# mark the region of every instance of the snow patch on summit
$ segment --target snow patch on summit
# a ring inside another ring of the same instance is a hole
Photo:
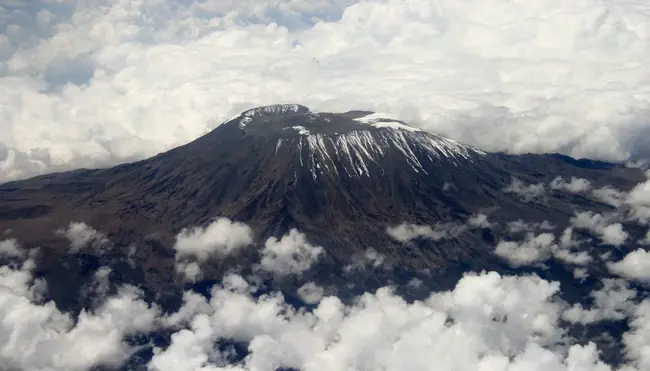
[[[417,128],[407,125],[399,120],[396,116],[390,114],[384,113],[374,113],[355,119],[357,122],[370,125],[377,128],[389,128],[409,131],[414,132],[420,132],[421,130]]]
[[[243,116],[250,117],[268,115],[286,114],[295,113],[307,113],[310,111],[307,107],[297,104],[277,104],[275,105],[271,105],[254,108],[243,112]]]
[[[303,126],[294,126],[290,128],[292,129],[297,130],[300,135],[309,135],[310,133],[310,131],[306,128]]]
[[[241,117],[239,124],[240,128],[244,127],[253,120],[253,117],[256,117],[268,115],[277,115],[299,113],[309,113],[310,111],[308,107],[298,104],[274,104],[276,105],[261,106],[244,111],[226,122],[233,121]]]

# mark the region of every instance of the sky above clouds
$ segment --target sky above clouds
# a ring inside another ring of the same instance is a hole
[[[77,167],[104,166],[150,156],[199,137],[239,111],[263,104],[294,102],[304,104],[315,110],[338,111],[357,109],[388,111],[420,127],[484,149],[518,152],[558,151],[574,156],[620,161],[648,158],[650,67],[645,62],[650,54],[650,4],[636,0],[527,1],[479,0],[417,0],[405,1],[301,0],[245,1],[205,0],[45,0],[37,1],[15,0],[1,2],[0,14],[0,181]]]

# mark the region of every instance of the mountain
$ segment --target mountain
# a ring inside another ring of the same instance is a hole
[[[105,169],[85,169],[41,176],[0,185],[0,230],[17,239],[23,248],[38,247],[38,274],[47,280],[50,296],[63,309],[78,310],[80,303],[77,292],[98,266],[109,264],[122,280],[143,286],[151,296],[177,300],[183,283],[174,270],[174,238],[183,228],[208,224],[217,216],[247,223],[253,230],[255,243],[245,254],[212,262],[206,269],[206,279],[217,280],[232,266],[248,266],[256,260],[256,250],[270,236],[280,237],[294,228],[305,234],[311,243],[325,248],[323,264],[306,274],[307,278],[338,286],[340,291],[360,292],[391,282],[405,282],[420,276],[430,288],[450,287],[464,271],[488,269],[508,273],[519,269],[493,253],[495,245],[509,234],[504,227],[490,228],[479,222],[471,228],[458,227],[480,214],[492,221],[546,224],[559,236],[579,209],[601,213],[614,210],[613,206],[600,199],[558,189],[550,191],[544,198],[524,195],[538,184],[551,184],[556,177],[586,179],[594,188],[608,186],[626,192],[645,179],[641,170],[596,161],[578,160],[558,154],[513,155],[502,153],[489,153],[419,129],[389,115],[364,111],[339,113],[313,112],[301,105],[272,105],[244,111],[193,142],[145,160]],[[116,248],[105,254],[69,253],[69,242],[55,231],[79,220],[105,233]],[[392,271],[363,274],[353,280],[360,285],[350,285],[343,267],[370,248],[384,256]],[[403,223],[456,228],[456,232],[443,231],[440,238],[421,236],[411,239],[391,238],[386,231]],[[573,283],[572,270],[550,261],[545,269],[533,268],[543,277]],[[562,294],[579,301],[598,283],[596,278],[573,284]],[[611,250],[601,243],[589,246],[593,255]],[[595,277],[606,272],[602,264],[594,264]],[[506,192],[518,183],[525,190]],[[594,237],[590,231],[580,230],[581,237]],[[125,263],[127,254],[136,264]]]

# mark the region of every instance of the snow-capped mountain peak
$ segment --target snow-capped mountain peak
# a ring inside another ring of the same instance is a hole
[[[383,172],[382,164],[387,156],[394,160],[399,158],[416,172],[428,173],[431,169],[431,163],[443,161],[458,167],[464,163],[476,161],[484,153],[472,147],[461,144],[450,139],[413,127],[391,114],[363,111],[351,111],[343,113],[313,112],[304,106],[296,104],[266,106],[246,110],[226,124],[238,125],[246,137],[256,137],[274,141],[273,151],[275,155],[292,155],[301,167],[306,167],[314,180],[324,175],[370,176],[375,172]]]

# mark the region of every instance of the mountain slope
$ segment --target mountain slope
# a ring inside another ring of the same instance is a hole
[[[610,185],[626,191],[643,179],[642,171],[596,162],[582,162],[558,155],[511,155],[485,152],[415,128],[389,115],[360,111],[341,113],[313,113],[301,105],[275,105],[252,109],[242,113],[195,141],[149,159],[108,169],[84,170],[49,175],[0,185],[0,231],[7,230],[25,247],[39,246],[48,253],[43,255],[43,275],[62,276],[59,259],[67,259],[68,241],[52,231],[65,227],[72,221],[82,221],[104,232],[123,254],[133,243],[138,247],[135,255],[142,263],[143,269],[132,271],[126,266],[123,275],[137,281],[142,280],[156,291],[168,286],[173,274],[173,238],[182,228],[209,223],[214,217],[223,216],[250,224],[259,246],[269,236],[281,236],[292,228],[297,228],[326,250],[326,263],[339,267],[370,247],[385,255],[390,262],[405,269],[444,271],[472,268],[504,267],[504,262],[492,253],[500,232],[482,228],[471,229],[452,238],[404,243],[388,237],[386,229],[404,222],[425,225],[465,221],[477,213],[484,213],[497,220],[506,221],[550,222],[559,226],[566,226],[577,208],[599,212],[613,209],[605,203],[578,195],[558,192],[541,200],[522,201],[520,195],[503,192],[515,178],[530,184],[549,183],[557,176],[585,178],[597,186]],[[215,262],[214,278],[231,264],[243,264],[254,255],[246,255],[231,261]]]

